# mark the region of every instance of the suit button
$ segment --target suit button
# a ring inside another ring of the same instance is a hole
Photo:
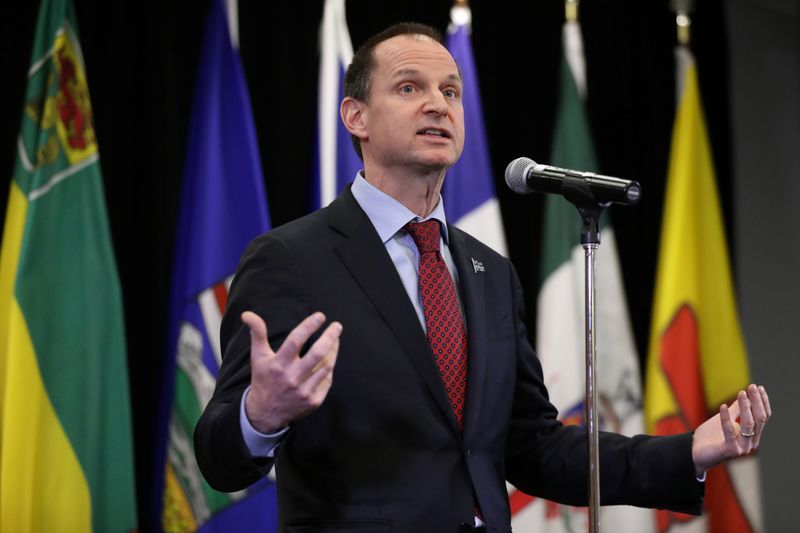
[[[469,533],[474,532],[475,529],[473,525],[466,523],[461,523],[459,526],[459,533]]]
[[[471,458],[472,451],[470,450],[472,449],[466,449],[465,451],[465,455],[467,458]]]

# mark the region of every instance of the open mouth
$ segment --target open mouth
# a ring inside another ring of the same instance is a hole
[[[450,135],[448,131],[442,129],[436,128],[426,128],[418,131],[418,135],[422,135],[438,137],[440,138],[449,139]]]

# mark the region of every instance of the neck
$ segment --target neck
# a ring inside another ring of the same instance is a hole
[[[434,210],[438,203],[446,169],[438,170],[420,174],[412,172],[406,173],[400,173],[394,172],[390,174],[372,171],[365,169],[364,176],[369,183],[401,203],[411,211],[422,218],[426,217]]]

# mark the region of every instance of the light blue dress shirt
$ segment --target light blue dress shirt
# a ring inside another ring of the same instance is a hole
[[[354,180],[351,190],[357,202],[370,220],[384,245],[398,273],[410,300],[414,307],[423,330],[425,330],[425,322],[418,282],[419,252],[411,236],[401,229],[409,222],[419,222],[436,218],[441,224],[440,250],[458,290],[458,274],[448,246],[449,238],[442,198],[428,217],[421,218],[395,199],[369,183],[364,178],[361,171]],[[245,400],[250,388],[248,387],[243,395],[240,407],[240,422],[245,442],[251,454],[255,457],[273,457],[288,427],[273,434],[262,434],[252,427],[245,413]]]

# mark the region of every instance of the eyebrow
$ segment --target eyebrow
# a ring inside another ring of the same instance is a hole
[[[420,71],[417,69],[402,69],[393,73],[392,79],[398,78],[406,76],[419,75]],[[448,74],[447,79],[454,82],[463,83],[459,74]]]

